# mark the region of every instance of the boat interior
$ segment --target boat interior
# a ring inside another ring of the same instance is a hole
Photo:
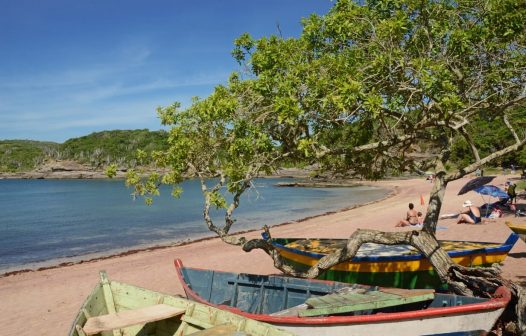
[[[137,287],[117,282],[109,282],[105,274],[101,273],[101,280],[84,304],[71,328],[70,335],[77,336],[99,335],[104,336],[158,336],[191,335],[197,336],[216,335],[256,336],[263,335],[276,336],[290,334],[278,330],[268,325],[251,320],[179,297],[162,294]]]
[[[313,299],[333,294],[346,294],[347,300],[356,303],[357,299],[369,301],[380,296],[378,292],[384,290],[388,292],[394,290],[398,293],[408,293],[412,295],[416,290],[385,289],[371,286],[325,281],[321,281],[282,276],[272,276],[232,273],[188,268],[184,267],[182,271],[184,279],[191,289],[195,292],[204,300],[217,305],[224,305],[237,308],[245,312],[257,314],[285,315],[291,308],[295,308],[293,314],[297,314],[297,308],[307,309],[311,308],[306,302]],[[351,311],[347,310],[342,314],[349,315],[366,315],[378,313],[398,312],[425,309],[433,307],[450,307],[487,301],[489,299],[459,296],[454,294],[438,293],[429,294],[429,290],[420,290],[425,294],[416,302],[402,300],[392,306],[370,309],[366,308],[371,306],[362,306],[363,309]]]

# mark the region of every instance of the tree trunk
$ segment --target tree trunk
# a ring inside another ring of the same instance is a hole
[[[430,193],[430,198],[425,219],[424,220],[423,231],[426,231],[434,235],[436,233],[436,229],[439,218],[439,214],[441,209],[445,192],[447,186],[447,182],[445,179],[445,172],[439,171],[435,176],[433,187]]]

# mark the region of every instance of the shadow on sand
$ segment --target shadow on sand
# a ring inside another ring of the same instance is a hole
[[[510,253],[509,252],[508,257],[517,258],[526,258],[526,252],[520,252],[518,253]]]

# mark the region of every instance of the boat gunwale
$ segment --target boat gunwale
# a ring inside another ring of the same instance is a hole
[[[82,303],[80,308],[73,321],[70,328],[68,335],[73,335],[76,330],[77,323],[84,314],[83,310],[86,309],[89,303],[93,296],[101,290],[102,285],[103,284],[99,281],[92,290]]]
[[[505,308],[511,299],[511,293],[508,288],[502,286],[497,289],[493,298],[489,298],[488,301],[457,306],[429,308],[424,310],[366,315],[346,316],[308,317],[286,316],[274,316],[267,314],[256,314],[243,311],[237,308],[225,305],[211,303],[203,298],[197,293],[189,287],[182,273],[183,268],[201,271],[212,271],[207,269],[190,267],[185,267],[180,259],[175,258],[174,264],[178,278],[186,294],[189,299],[237,314],[260,321],[273,324],[288,325],[324,325],[357,324],[387,322],[428,318],[434,318],[454,315],[473,314],[485,311],[491,311]],[[313,281],[330,284],[336,281],[313,279],[308,279]],[[236,273],[213,270],[213,272],[235,274]],[[239,273],[243,274],[251,275],[247,273]]]
[[[488,254],[506,254],[511,250],[519,238],[519,235],[515,233],[511,233],[507,240],[498,246],[494,247],[488,247],[447,252],[450,257],[460,257],[469,255]],[[424,255],[418,252],[411,255],[376,256],[354,256],[349,262],[375,262],[404,261],[413,261],[425,259]],[[326,254],[301,250],[296,248],[288,247],[275,241],[282,238],[271,238],[271,244],[277,248],[282,249],[297,254],[317,259],[323,258]],[[476,242],[456,240],[446,240],[449,242],[462,242],[482,244],[498,244],[500,243],[488,242]],[[328,239],[326,238],[285,238],[292,240],[300,240],[311,239],[315,240]]]
[[[516,223],[518,224],[509,223],[511,224],[506,224],[508,228],[514,232],[516,234],[526,234],[526,224],[522,224]]]

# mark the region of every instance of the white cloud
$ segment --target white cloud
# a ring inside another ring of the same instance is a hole
[[[228,73],[220,73],[218,74],[200,74],[191,78],[185,78],[170,80],[164,79],[162,78],[145,83],[136,85],[126,85],[121,83],[117,84],[111,84],[104,86],[99,86],[87,88],[73,93],[71,98],[76,101],[85,103],[114,97],[139,94],[161,90],[197,86],[214,86],[219,84],[225,82],[228,77]]]
[[[39,73],[22,75],[15,77],[0,77],[0,139],[13,138],[29,138],[46,134],[46,140],[63,141],[65,134],[79,136],[91,133],[93,129],[138,128],[161,128],[154,109],[160,105],[167,105],[178,100],[185,105],[192,96],[209,94],[215,85],[226,82],[230,72],[227,68],[217,68],[210,71],[202,68],[193,72],[182,65],[174,65],[164,71],[160,65],[152,61],[156,50],[141,41],[129,41],[106,52],[111,61],[73,66],[66,68],[48,69]]]
[[[69,108],[65,107],[55,110],[51,114],[44,111],[29,111],[25,110],[15,114],[8,114],[0,113],[0,139],[26,139],[45,140],[63,142],[69,138],[86,135],[96,130],[127,129],[136,129],[141,128],[158,129],[162,127],[155,111],[156,106],[178,100],[185,100],[185,96],[167,96],[160,98],[147,98],[137,101],[125,101],[112,104],[94,105],[85,105]]]

